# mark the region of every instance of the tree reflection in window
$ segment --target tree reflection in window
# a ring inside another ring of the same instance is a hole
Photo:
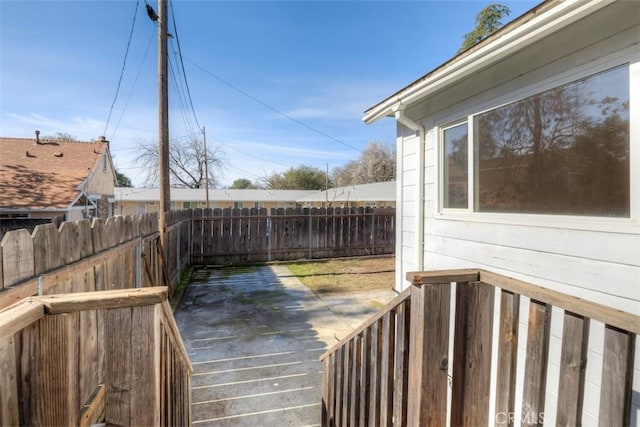
[[[444,176],[444,208],[468,208],[468,127],[466,122],[443,130],[443,141],[445,157],[444,168],[443,172]]]
[[[624,66],[601,73],[495,109],[476,116],[474,120],[475,174],[475,209],[479,211],[559,214],[628,217],[630,213],[629,105],[629,68]]]

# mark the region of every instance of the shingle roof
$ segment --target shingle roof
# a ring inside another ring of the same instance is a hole
[[[72,204],[81,191],[80,186],[97,164],[103,153],[107,151],[108,143],[104,141],[92,142],[41,141],[37,143],[35,139],[0,137],[0,208],[45,209],[66,209]]]

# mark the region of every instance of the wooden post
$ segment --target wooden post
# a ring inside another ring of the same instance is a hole
[[[543,415],[546,392],[546,380],[549,346],[549,341],[551,317],[551,305],[531,299],[530,306],[528,328],[528,339],[526,352],[525,371],[522,410],[522,419],[527,421],[527,425],[538,425],[543,423],[544,419]]]
[[[31,402],[31,407],[35,409],[35,419],[33,424],[40,425],[78,425],[80,416],[80,395],[78,364],[78,326],[79,312],[47,316],[40,320],[40,327],[39,334],[40,346],[36,357],[38,369],[34,372],[35,394],[30,397],[37,400]]]
[[[489,420],[489,404],[493,323],[493,304],[495,291],[493,286],[480,282],[465,282],[457,284],[456,293],[456,303],[454,349],[451,415],[451,425],[458,426],[466,426],[487,425]]]
[[[380,426],[391,426],[393,421],[393,402],[394,380],[394,367],[396,343],[396,313],[392,310],[384,315],[382,321],[382,347],[381,374],[380,383],[381,381],[380,400],[381,405],[380,412]]]
[[[633,371],[636,335],[609,325],[605,325],[605,333],[603,359],[602,380],[600,400],[599,426],[630,425],[631,408]]]
[[[560,370],[556,423],[561,426],[578,425],[582,424],[583,403],[586,365],[587,361],[589,329],[589,319],[566,311],[564,315],[564,321]]]
[[[393,405],[393,424],[398,427],[407,425],[407,399],[409,372],[409,355],[410,343],[409,339],[410,331],[410,300],[407,300],[396,308],[397,318],[397,329],[395,359],[395,368],[396,376],[394,380]]]
[[[517,360],[518,333],[519,323],[519,305],[520,295],[503,290],[501,292],[500,326],[498,346],[498,355],[496,397],[495,414],[501,414],[501,417],[495,420],[497,424],[513,425],[512,418],[508,414],[514,413]],[[503,418],[502,414],[508,415]]]
[[[409,370],[411,374],[409,378],[408,401],[408,426],[418,426],[445,425],[447,416],[447,389],[448,385],[447,368],[448,363],[450,296],[451,289],[450,282],[436,284],[420,285],[414,284],[411,289],[411,312],[410,341],[412,348],[409,360]]]
[[[168,79],[167,68],[168,64],[167,47],[168,10],[167,5],[167,0],[158,0],[159,15],[158,22],[158,125],[158,156],[160,197],[159,198],[159,227],[161,246],[164,255],[167,256],[167,252],[166,219],[167,214],[170,209],[170,179],[169,156],[169,127],[168,104]]]
[[[19,408],[18,403],[19,398],[17,384],[16,358],[14,338],[12,334],[11,336],[0,338],[0,425],[7,426],[19,425]]]

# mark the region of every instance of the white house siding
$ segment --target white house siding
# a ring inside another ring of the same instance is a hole
[[[640,315],[640,105],[640,27],[638,23],[640,8],[636,2],[619,2],[606,8],[597,16],[592,16],[506,59],[496,66],[484,69],[468,79],[434,96],[407,112],[426,127],[424,181],[424,245],[423,260],[425,270],[478,267],[487,269],[559,291]],[[631,122],[631,219],[619,219],[567,217],[546,215],[491,214],[462,211],[439,211],[438,160],[438,136],[440,127],[474,114],[625,63],[630,63]],[[402,196],[398,204],[402,209],[398,246],[402,249],[398,278],[404,282],[398,288],[406,287],[405,275],[416,265],[413,260],[415,220],[415,170],[417,141],[401,137],[397,139],[403,150],[400,167],[402,171]],[[583,425],[597,425],[604,330],[600,322],[591,322],[590,347],[586,374]],[[551,339],[544,424],[555,424],[563,311],[555,308],[552,315]],[[636,353],[632,423],[640,426],[640,343],[636,343]],[[522,390],[527,324],[521,322],[517,389]],[[525,297],[521,303],[521,320],[527,319],[529,304]],[[519,412],[522,396],[518,394],[515,408]]]

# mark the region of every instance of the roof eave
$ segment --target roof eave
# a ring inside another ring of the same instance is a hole
[[[565,1],[548,1],[533,9],[520,17],[477,45],[454,57],[419,79],[364,112],[363,121],[367,124],[373,123],[384,117],[395,116],[395,112],[402,106],[407,107],[423,98],[456,82],[472,74],[479,68],[488,66],[535,42],[552,33],[611,3],[616,0],[569,0]]]

